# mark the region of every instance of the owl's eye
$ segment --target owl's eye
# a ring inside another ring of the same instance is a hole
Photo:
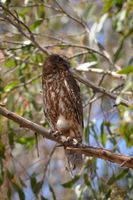
[[[58,63],[62,64],[63,63],[63,59],[59,57],[58,56],[57,61]]]

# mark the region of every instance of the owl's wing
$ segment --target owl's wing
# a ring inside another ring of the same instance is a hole
[[[80,89],[76,81],[73,76],[69,73],[65,78],[65,83],[66,89],[68,93],[69,98],[72,104],[75,111],[77,120],[78,122],[82,127],[83,129],[83,109],[82,102],[80,94]]]

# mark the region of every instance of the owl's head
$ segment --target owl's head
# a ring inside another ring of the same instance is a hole
[[[54,72],[53,73],[59,72],[57,71],[61,71],[68,70],[69,68],[69,62],[64,58],[56,54],[51,54],[53,55],[49,55],[46,60],[43,67],[44,71],[45,72],[50,73]]]

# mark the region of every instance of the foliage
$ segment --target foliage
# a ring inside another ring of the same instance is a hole
[[[132,53],[133,15],[133,4],[132,0],[126,1],[122,0],[78,1],[54,1],[42,0],[24,1],[8,0],[6,1],[1,1],[0,6],[4,5],[5,11],[1,6],[0,27],[1,40],[0,61],[0,104],[5,105],[8,109],[13,111],[24,117],[44,126],[48,128],[48,124],[43,115],[41,89],[41,77],[42,65],[46,58],[47,51],[63,55],[69,58],[72,68],[85,78],[117,95],[116,101],[87,87],[80,83],[84,107],[84,136],[85,143],[110,149],[115,152],[126,154],[132,156],[133,152],[133,100],[133,57]],[[54,155],[50,154],[54,144],[40,137],[36,138],[32,132],[0,116],[0,199],[42,199],[40,200],[49,199],[89,199],[104,200],[109,199],[114,200],[133,199],[133,174],[131,170],[99,159],[91,158],[86,159],[82,168],[72,179],[66,170],[62,148],[56,148]],[[120,104],[122,97],[132,104],[128,108]],[[51,160],[51,165],[47,166],[49,160]],[[98,72],[100,68],[104,72]],[[39,150],[39,158],[37,155]],[[18,23],[15,17],[19,20]]]

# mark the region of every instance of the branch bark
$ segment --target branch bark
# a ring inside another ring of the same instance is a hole
[[[71,150],[80,154],[84,154],[86,156],[90,156],[94,157],[99,158],[110,161],[114,163],[120,164],[120,166],[124,166],[133,169],[133,157],[121,154],[117,154],[112,152],[112,151],[106,149],[89,146],[83,145],[77,146],[67,145],[66,149]],[[43,127],[33,122],[22,117],[15,113],[10,111],[3,107],[3,105],[0,105],[0,114],[7,118],[12,120],[17,123],[21,126],[29,129],[41,135],[50,140],[63,144],[63,142],[52,135],[50,133],[50,131],[49,131]]]

